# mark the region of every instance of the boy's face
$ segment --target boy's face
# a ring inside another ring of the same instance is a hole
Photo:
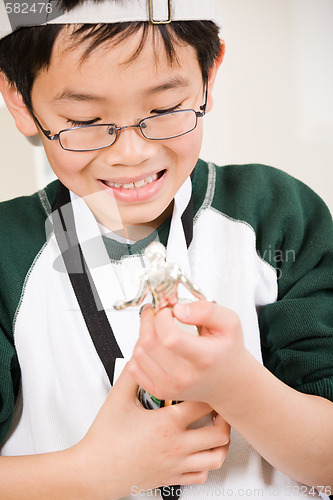
[[[32,91],[32,103],[35,114],[43,127],[55,134],[64,129],[86,122],[115,124],[119,127],[138,123],[140,119],[154,115],[156,111],[172,108],[178,105],[183,109],[190,108],[199,111],[204,102],[204,88],[201,72],[195,51],[191,46],[175,45],[178,61],[170,65],[161,41],[157,39],[157,50],[153,48],[152,38],[150,34],[140,55],[133,62],[127,62],[137,47],[141,36],[140,32],[111,49],[108,45],[97,47],[87,59],[81,60],[86,44],[73,48],[69,42],[68,34],[62,32],[56,43],[49,68],[41,72],[36,79]],[[94,152],[72,152],[63,150],[58,141],[50,141],[42,135],[41,136],[50,164],[56,175],[64,185],[81,197],[97,198],[88,196],[99,192],[103,200],[110,200],[110,206],[116,201],[122,224],[111,217],[107,207],[90,206],[100,222],[115,230],[122,226],[146,225],[154,229],[171,213],[173,197],[194,168],[199,155],[202,139],[202,119],[199,117],[197,128],[186,135],[174,139],[153,141],[144,138],[138,128],[132,128],[121,131],[116,142],[112,146]],[[145,180],[151,181],[157,175],[157,179],[144,186],[128,190],[122,186]]]

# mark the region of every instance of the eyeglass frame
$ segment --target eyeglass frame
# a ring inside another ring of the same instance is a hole
[[[205,103],[200,108],[201,111],[196,111],[190,108],[177,110],[164,113],[160,115],[155,115],[141,119],[137,124],[120,127],[117,127],[114,123],[110,124],[97,124],[77,126],[61,130],[57,134],[51,135],[50,130],[44,129],[35,115],[32,110],[30,112],[36,124],[46,138],[51,141],[58,140],[60,145],[63,150],[73,152],[86,152],[97,151],[112,146],[117,140],[119,136],[119,132],[122,130],[132,128],[139,128],[143,137],[148,140],[168,140],[183,136],[193,131],[197,126],[198,118],[205,116],[207,111],[208,95],[208,78],[205,83],[206,90],[205,91]],[[148,120],[154,119],[158,116],[165,116],[177,113],[187,112],[188,111],[193,111],[196,116],[196,125],[190,130],[177,135],[165,138],[150,138],[145,136],[141,125]],[[73,130],[96,127],[100,127],[103,126],[113,127],[115,131],[115,139],[111,144],[97,148],[80,150],[65,148],[62,144],[60,136],[61,133]]]

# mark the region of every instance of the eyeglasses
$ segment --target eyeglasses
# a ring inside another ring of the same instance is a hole
[[[192,109],[184,109],[167,112],[142,119],[138,124],[128,126],[118,127],[114,124],[98,124],[78,126],[62,130],[57,134],[51,135],[50,131],[44,129],[33,113],[32,115],[37,125],[48,140],[58,140],[61,146],[64,150],[76,152],[83,152],[99,150],[110,146],[115,143],[121,130],[132,128],[138,128],[146,139],[153,140],[167,140],[182,136],[192,131],[197,127],[198,119],[204,116],[206,113],[208,94],[208,83],[206,83],[205,104],[199,107],[201,111],[196,111]]]

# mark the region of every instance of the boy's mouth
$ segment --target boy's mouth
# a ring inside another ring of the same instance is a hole
[[[159,195],[165,184],[165,181],[167,177],[167,169],[164,169],[156,173],[152,173],[146,177],[139,178],[139,176],[132,180],[124,178],[117,180],[115,179],[111,181],[107,180],[100,180],[100,181],[106,190],[110,190],[115,198],[118,202],[128,204],[146,202],[154,199]]]
[[[116,182],[112,182],[104,180],[102,182],[107,186],[113,189],[119,189],[134,190],[139,189],[145,186],[150,184],[159,179],[164,175],[165,171],[166,170],[163,170],[159,172],[134,182],[124,183]]]

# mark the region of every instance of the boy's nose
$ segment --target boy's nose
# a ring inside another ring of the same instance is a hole
[[[137,165],[152,157],[156,152],[158,146],[155,141],[147,140],[142,134],[139,128],[133,128],[129,127],[123,129],[118,132],[118,137],[115,143],[111,146],[105,149],[104,151],[112,164],[126,165],[130,166]]]

